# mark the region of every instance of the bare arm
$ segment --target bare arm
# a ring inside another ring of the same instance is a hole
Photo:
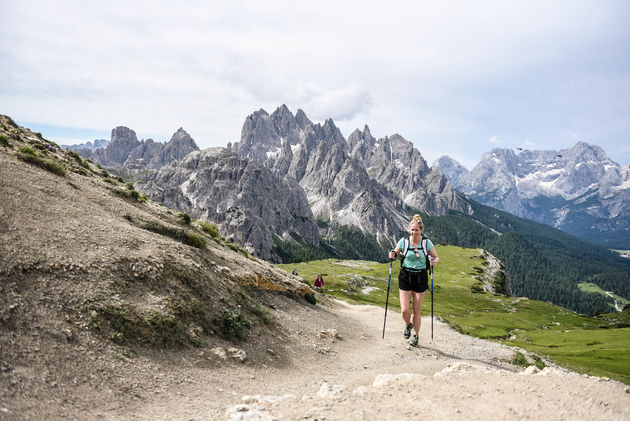
[[[439,261],[440,260],[435,247],[433,247],[429,252],[429,253],[432,258],[430,261],[431,266],[435,266]]]
[[[389,256],[390,259],[395,259],[401,251],[401,249],[397,247],[392,251],[390,251]]]

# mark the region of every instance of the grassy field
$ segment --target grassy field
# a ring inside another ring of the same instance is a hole
[[[484,260],[479,249],[467,249],[451,246],[438,246],[441,261],[434,273],[434,316],[440,317],[460,332],[477,337],[494,340],[534,352],[560,365],[582,373],[608,377],[630,384],[630,327],[613,328],[618,317],[612,314],[604,318],[590,318],[559,307],[550,303],[484,292],[473,292],[472,286],[477,282],[475,269],[483,266]],[[330,259],[278,266],[290,272],[295,268],[301,277],[312,284],[317,274],[321,273],[325,282],[325,293],[350,302],[384,306],[386,295],[389,265],[365,261],[349,261]],[[398,294],[397,279],[400,265],[397,260],[392,266],[389,308],[400,310]],[[430,314],[429,295],[422,310],[424,315]]]
[[[587,292],[601,294],[599,295],[609,296],[616,300],[620,308],[622,308],[626,305],[630,303],[630,301],[624,298],[612,293],[608,293],[602,289],[596,284],[587,282],[577,284],[580,290]],[[611,307],[610,311],[615,311],[614,305],[611,302],[610,307]]]

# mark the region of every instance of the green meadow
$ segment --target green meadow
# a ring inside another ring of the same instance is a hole
[[[479,291],[477,278],[478,270],[486,264],[480,250],[440,245],[438,249],[441,260],[434,272],[434,314],[462,333],[500,342],[533,352],[557,364],[581,373],[607,377],[630,384],[630,328],[628,322],[630,310],[619,313],[607,314],[597,318],[587,317],[549,303]],[[290,273],[295,268],[303,279],[312,285],[317,273],[322,274],[325,282],[325,294],[353,303],[385,306],[389,265],[374,262],[330,259],[278,265]],[[389,300],[389,308],[400,311],[397,277],[400,265],[396,260],[392,266]],[[422,309],[423,315],[431,315],[430,296],[427,295]],[[592,286],[594,293],[601,293]]]
[[[621,309],[626,305],[630,303],[630,301],[624,298],[612,293],[608,293],[601,288],[597,285],[593,283],[587,282],[578,283],[578,287],[583,291],[612,297],[618,304]],[[615,311],[614,305],[610,303],[611,311]]]

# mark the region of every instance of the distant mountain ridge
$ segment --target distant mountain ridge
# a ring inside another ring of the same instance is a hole
[[[432,167],[440,169],[459,191],[482,203],[513,214],[547,224],[584,239],[612,247],[630,247],[630,167],[622,167],[608,158],[601,147],[578,141],[574,147],[558,151],[516,151],[498,148],[484,154],[478,164],[469,172],[450,157],[440,157]]]
[[[83,157],[88,158],[94,162],[110,168],[124,168],[128,170],[141,170],[145,169],[156,170],[171,163],[172,161],[181,159],[191,152],[199,149],[194,140],[182,127],[177,130],[168,142],[156,142],[152,139],[148,139],[139,141],[134,130],[123,126],[119,126],[111,130],[111,141],[95,140],[94,144],[88,142],[82,147],[64,146],[65,149],[73,150]]]
[[[88,157],[95,151],[100,148],[106,147],[109,141],[105,139],[95,139],[93,143],[90,141],[84,143],[73,145],[60,145],[61,149],[70,150],[77,153],[83,157]]]

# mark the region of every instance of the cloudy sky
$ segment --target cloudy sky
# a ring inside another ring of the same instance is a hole
[[[624,166],[630,164],[630,3],[624,0],[466,1],[382,1],[373,6],[364,1],[322,0],[315,2],[277,1],[65,1],[0,0],[0,81],[0,112],[59,143],[68,144],[109,137],[111,129],[122,124],[135,130],[139,138],[167,141],[180,126],[190,133],[200,147],[221,146],[239,139],[244,118],[261,107],[271,113],[284,102],[294,114],[300,107],[316,123],[331,117],[345,136],[367,124],[376,138],[398,133],[414,143],[428,162],[447,154],[470,168],[492,147],[565,150],[580,140],[601,146],[613,160]]]

